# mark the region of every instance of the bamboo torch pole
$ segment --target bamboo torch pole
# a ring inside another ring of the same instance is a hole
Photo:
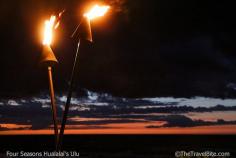
[[[53,84],[52,71],[52,67],[50,66],[48,66],[48,70],[49,84],[50,97],[51,101],[51,105],[53,120],[54,125],[54,129],[55,141],[56,147],[57,149],[58,137],[58,127],[57,114],[57,110],[55,102],[55,97]]]
[[[79,40],[78,39],[78,43],[75,57],[71,75],[69,88],[68,90],[67,99],[64,112],[60,130],[58,145],[58,150],[61,150],[62,142],[63,137],[66,123],[68,115],[70,105],[72,94],[74,83],[75,78],[75,74],[78,64],[78,58],[79,50],[81,46],[81,44],[88,42],[90,43],[93,41],[92,38],[92,34],[91,30],[90,21],[95,18],[103,16],[108,10],[111,7],[107,6],[103,6],[95,5],[89,12],[85,13],[79,24],[73,33],[72,36],[73,37],[77,36]]]

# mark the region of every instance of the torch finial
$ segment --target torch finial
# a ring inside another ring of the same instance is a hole
[[[52,66],[58,63],[58,61],[55,56],[50,46],[46,45],[44,45],[43,48],[40,61],[41,64],[49,66]]]

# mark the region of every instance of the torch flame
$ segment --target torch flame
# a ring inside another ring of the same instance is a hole
[[[111,6],[103,6],[95,5],[89,12],[84,14],[84,16],[88,18],[90,20],[94,19],[94,18],[103,16],[108,10],[110,7]]]
[[[43,41],[43,45],[50,45],[52,41],[53,33],[54,26],[55,24],[54,25],[56,18],[56,16],[51,16],[50,20],[46,20],[45,22],[44,37]]]

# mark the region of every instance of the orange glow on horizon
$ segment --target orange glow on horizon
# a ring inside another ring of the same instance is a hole
[[[220,125],[208,126],[186,127],[185,128],[179,127],[171,127],[149,128],[145,128],[146,124],[144,123],[136,123],[131,127],[130,128],[130,123],[122,123],[120,124],[109,124],[102,126],[106,128],[89,128],[89,126],[84,125],[80,125],[79,124],[78,129],[70,129],[70,128],[65,130],[65,134],[197,134],[195,135],[204,134],[236,134],[236,125]],[[44,135],[53,134],[53,132],[51,129],[33,130],[28,129],[30,130],[25,129],[27,130],[16,130],[4,131],[0,131],[0,135],[39,135],[43,134]]]
[[[0,124],[0,127],[3,128],[12,129],[12,130],[20,128],[29,128],[32,126],[30,125],[22,125],[7,123],[9,124],[5,123],[7,124]],[[1,135],[1,131],[0,133]]]

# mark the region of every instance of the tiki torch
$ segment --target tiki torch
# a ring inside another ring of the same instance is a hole
[[[56,17],[57,16],[51,16],[51,18],[50,19],[45,21],[44,36],[43,43],[42,41],[43,47],[40,62],[45,68],[46,66],[48,71],[49,85],[50,97],[51,101],[51,105],[53,120],[54,127],[55,141],[57,147],[58,139],[58,131],[57,114],[57,110],[55,102],[55,98],[54,91],[52,73],[52,68],[55,64],[59,63],[58,62],[50,46],[52,41],[53,33],[53,31],[57,25],[55,25]]]
[[[92,34],[91,30],[90,21],[98,17],[100,17],[104,15],[108,10],[111,7],[107,6],[103,6],[95,5],[90,11],[84,14],[82,19],[79,24],[76,28],[71,37],[78,37],[78,43],[75,56],[74,62],[71,74],[68,91],[67,98],[63,115],[63,117],[60,130],[58,145],[59,149],[61,148],[62,142],[63,137],[66,123],[69,109],[70,104],[75,80],[75,72],[78,66],[78,58],[79,58],[78,54],[81,44],[86,43],[90,43],[93,41],[92,38]]]

